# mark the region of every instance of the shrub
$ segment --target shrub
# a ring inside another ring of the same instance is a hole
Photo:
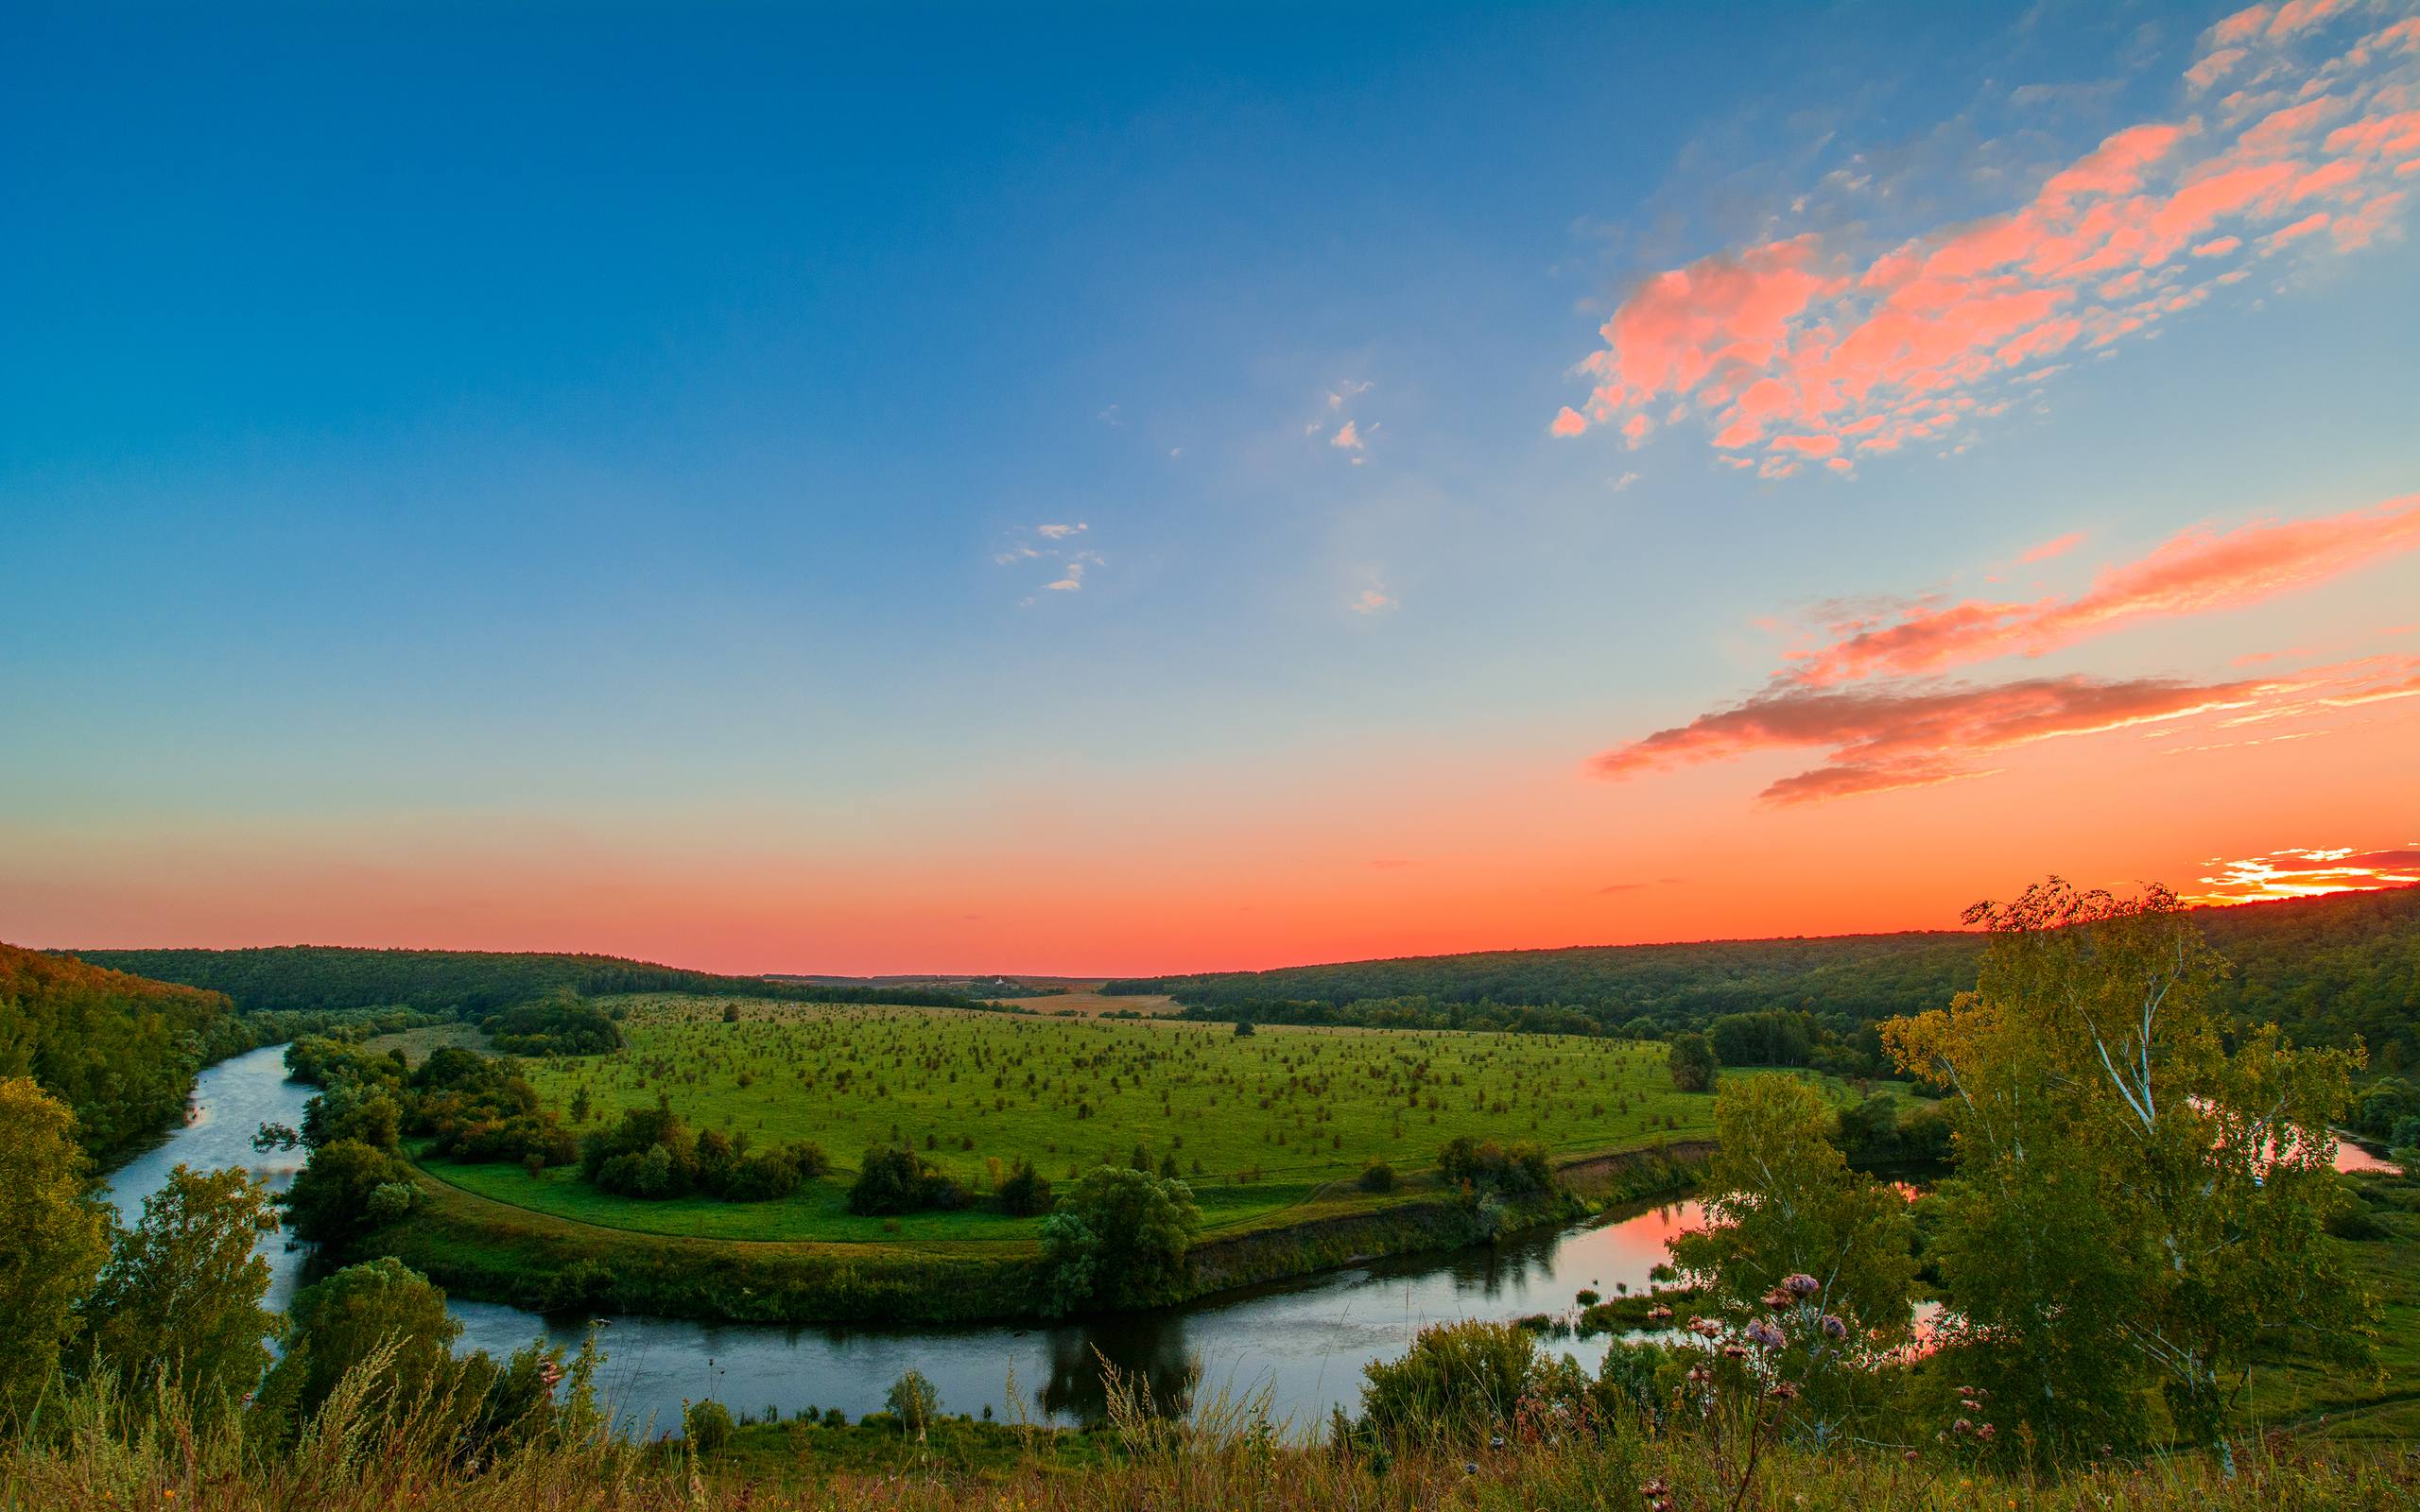
[[[946,1210],[960,1207],[963,1194],[954,1181],[914,1151],[903,1146],[876,1147],[866,1152],[856,1181],[852,1186],[847,1202],[851,1212],[861,1216],[902,1214],[933,1210]]]
[[[903,1432],[914,1434],[921,1437],[940,1412],[940,1400],[936,1388],[922,1373],[910,1368],[887,1392],[886,1404],[889,1412],[898,1419]]]
[[[392,1155],[356,1141],[335,1141],[316,1150],[283,1199],[298,1237],[337,1249],[409,1211],[411,1187],[409,1170]],[[379,1199],[375,1194],[389,1185],[402,1188],[403,1197]]]
[[[1461,1436],[1509,1421],[1530,1381],[1535,1362],[1533,1334],[1517,1325],[1471,1321],[1424,1328],[1406,1355],[1393,1362],[1373,1362],[1364,1367],[1363,1420],[1385,1435],[1416,1437]]]
[[[734,1420],[727,1407],[716,1400],[710,1399],[684,1405],[683,1420],[684,1436],[692,1450],[701,1455],[711,1455],[718,1452],[729,1444],[735,1429]]]
[[[1479,1197],[1494,1195],[1515,1200],[1543,1194],[1553,1189],[1552,1168],[1542,1146],[1527,1141],[1504,1147],[1493,1141],[1476,1142],[1465,1135],[1449,1142],[1440,1152],[1440,1170],[1448,1181],[1468,1187]]]
[[[1398,1184],[1397,1175],[1390,1163],[1374,1160],[1364,1165],[1357,1183],[1360,1190],[1367,1193],[1380,1194],[1393,1192]]]
[[[1035,1216],[1048,1211],[1052,1205],[1053,1194],[1051,1184],[1027,1160],[1017,1160],[1000,1183],[994,1200],[1000,1211],[1011,1216]]]
[[[1668,1067],[1674,1088],[1685,1092],[1703,1092],[1712,1091],[1718,1073],[1718,1063],[1714,1050],[1702,1033],[1685,1032],[1674,1037],[1668,1054]]]
[[[1099,1166],[1082,1176],[1071,1192],[1062,1196],[1044,1227],[1042,1243],[1051,1307],[1062,1314],[1094,1301],[1115,1308],[1145,1307],[1173,1301],[1183,1294],[1187,1252],[1201,1217],[1186,1183],[1130,1168]]]

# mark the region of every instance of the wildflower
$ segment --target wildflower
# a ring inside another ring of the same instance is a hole
[[[1915,1463],[1919,1457],[1918,1452],[1910,1447],[1903,1452],[1903,1460],[1910,1464]]]
[[[1978,1437],[1982,1441],[1988,1443],[1996,1437],[1996,1430],[1994,1425],[1988,1422],[1981,1425],[1977,1431]]]
[[[1720,1326],[1711,1318],[1700,1316],[1692,1319],[1688,1326],[1691,1332],[1703,1337],[1711,1338],[1718,1336],[1720,1332]]]
[[[1667,1306],[1659,1305],[1650,1309],[1645,1316],[1651,1322],[1662,1322],[1670,1320],[1674,1315],[1672,1310]]]
[[[1744,1359],[1748,1351],[1745,1347],[1737,1344],[1724,1345],[1722,1351],[1726,1357],[1734,1359]]]
[[[1769,1349],[1781,1347],[1785,1342],[1785,1337],[1779,1329],[1768,1321],[1760,1319],[1749,1325],[1746,1333],[1751,1342]]]
[[[1669,1494],[1669,1484],[1661,1477],[1653,1477],[1638,1486],[1638,1493],[1643,1497],[1652,1499]]]
[[[1960,1418],[1952,1424],[1952,1432],[1961,1435],[1965,1435],[1972,1431],[1970,1420],[1964,1418]]]
[[[1466,1475],[1474,1475],[1478,1472],[1478,1467],[1476,1461],[1466,1461],[1464,1469]]]
[[[1500,1451],[1505,1447],[1505,1440],[1501,1435],[1490,1436],[1490,1450]]]
[[[1792,1305],[1794,1299],[1789,1292],[1780,1287],[1776,1287],[1763,1296],[1760,1299],[1767,1308],[1777,1310],[1785,1309]]]
[[[1811,1296],[1821,1290],[1821,1283],[1809,1274],[1798,1273],[1786,1278],[1781,1287],[1791,1295],[1800,1297]]]
[[[1774,1383],[1769,1390],[1769,1395],[1778,1400],[1792,1400],[1799,1394],[1796,1384],[1787,1381],[1781,1381]]]

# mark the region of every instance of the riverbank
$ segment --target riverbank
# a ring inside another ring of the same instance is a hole
[[[361,1247],[361,1255],[392,1255],[461,1297],[548,1313],[620,1313],[717,1322],[772,1324],[960,1324],[1037,1320],[1044,1286],[1037,1246],[1028,1240],[849,1243],[694,1239],[589,1225],[486,1198],[422,1170],[422,1199],[404,1220],[376,1231]],[[1605,1152],[1570,1160],[1558,1170],[1559,1191],[1484,1219],[1473,1206],[1427,1177],[1392,1199],[1338,1192],[1298,1203],[1285,1217],[1200,1238],[1188,1257],[1189,1280],[1180,1303],[1386,1259],[1456,1250],[1575,1221],[1618,1204],[1687,1191],[1712,1144],[1689,1141]]]

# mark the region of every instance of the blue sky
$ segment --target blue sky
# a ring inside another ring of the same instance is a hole
[[[16,566],[0,615],[0,935],[232,943],[342,934],[364,943],[489,943],[493,905],[444,902],[468,860],[526,827],[524,900],[575,870],[620,879],[615,911],[564,905],[494,926],[519,943],[692,953],[778,967],[1121,968],[1154,960],[1790,927],[1812,893],[1612,916],[1543,903],[1505,878],[1692,870],[1634,809],[1685,791],[1742,857],[1766,849],[1754,781],[1692,771],[1660,789],[1577,778],[1590,755],[1754,692],[1775,658],[1764,622],[1829,599],[1964,586],[2047,539],[2084,532],[2080,571],[2140,557],[2185,529],[2369,508],[2412,489],[2420,309],[2399,210],[2357,249],[2287,261],[2060,377],[1948,455],[1894,452],[1840,477],[1736,472],[1685,422],[1626,448],[1604,417],[1570,440],[1547,434],[1640,281],[1790,234],[1853,259],[2013,209],[2117,129],[2217,107],[2179,97],[2220,7],[1826,7],[862,9],[371,7],[12,12],[0,51],[0,179],[18,228],[0,251],[11,309],[0,376],[0,489]],[[1080,914],[1105,852],[1146,846],[1170,868],[1234,883],[1252,868],[1213,837],[1248,833],[1268,867],[1319,868],[1363,850],[1376,873],[1330,876],[1299,936],[1155,934],[1134,907],[1199,913],[1200,898],[1132,876],[1099,925],[930,899],[937,877],[1022,871]],[[2229,622],[2259,647],[2377,635],[2415,588],[2408,558]],[[770,900],[754,934],[643,924],[652,878],[725,868]],[[2204,675],[2223,662],[2197,623],[2078,655],[2079,675]],[[1943,922],[1962,876],[1916,895],[1876,880],[1846,924]],[[2333,843],[2304,812],[2207,847]],[[878,907],[835,909],[842,877],[908,868]],[[2327,22],[2339,50],[2409,10],[2360,5]],[[2207,853],[2164,836],[2123,860],[2164,876]],[[2403,77],[2384,63],[2360,109],[2389,119]],[[2410,806],[2342,844],[2401,843]],[[233,908],[211,876],[249,878],[259,905]],[[1424,867],[1442,875],[1414,901],[1385,891]]]

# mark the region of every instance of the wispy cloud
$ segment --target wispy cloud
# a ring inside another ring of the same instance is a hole
[[[1375,587],[1362,590],[1349,601],[1348,607],[1357,613],[1365,615],[1372,615],[1396,607],[1396,600]]]
[[[1849,623],[1840,640],[1797,656],[1785,676],[1800,684],[1827,685],[1868,676],[1927,673],[2011,654],[2036,655],[2141,619],[2196,614],[2245,607],[2420,546],[2420,493],[2368,508],[2297,522],[2264,522],[2220,533],[2201,526],[2182,532],[2135,561],[2106,569],[2082,594],[2019,603],[1967,600],[1925,603],[1906,609],[1891,623]],[[2079,539],[2070,535],[2025,554],[2028,562],[2058,555]]]
[[[1347,419],[1330,438],[1329,445],[1335,448],[1357,451],[1364,450],[1364,444],[1355,421]]]
[[[2207,684],[2160,678],[2110,680],[2072,675],[1982,686],[1928,682],[1886,684],[1850,691],[1795,687],[1775,689],[1601,753],[1591,764],[1598,775],[1613,778],[1778,749],[1821,748],[1829,752],[1821,766],[1772,782],[1760,796],[1770,803],[1794,803],[1985,776],[1973,758],[2057,737],[2102,732],[2148,722],[2243,707],[2283,685],[2258,679]]]
[[[994,561],[1004,566],[1016,566],[1029,562],[1041,563],[1057,576],[1042,585],[1043,591],[1068,593],[1081,591],[1088,568],[1105,565],[1105,559],[1098,551],[1072,548],[1070,543],[1090,532],[1088,523],[1080,521],[1069,523],[1048,523],[1020,529],[1004,548],[994,554]],[[1021,608],[1035,602],[1031,596],[1019,600]]]
[[[1348,401],[1371,390],[1374,387],[1374,383],[1367,381],[1347,381],[1326,393],[1326,404],[1330,410],[1340,410]]]
[[[1557,414],[1554,435],[1611,424],[1634,447],[1684,407],[1705,421],[1717,449],[1750,459],[1763,477],[1790,476],[1813,457],[1866,457],[1923,443],[1952,449],[1951,431],[2003,410],[2054,373],[2060,354],[2105,349],[2190,309],[2246,273],[2238,254],[2255,235],[2260,255],[2323,255],[2359,249],[2397,226],[2420,146],[2420,17],[2377,26],[2373,7],[2298,0],[2242,11],[2210,29],[2181,86],[2176,118],[2128,126],[2048,178],[2027,204],[1985,220],[1942,227],[1879,251],[1814,231],[1722,251],[1647,278],[1601,327],[1605,345],[1579,365],[1594,386],[1584,408]]]
[[[2065,555],[2072,550],[2085,539],[2083,531],[2066,533],[2027,550],[2017,559],[2023,564],[2034,564]]]

